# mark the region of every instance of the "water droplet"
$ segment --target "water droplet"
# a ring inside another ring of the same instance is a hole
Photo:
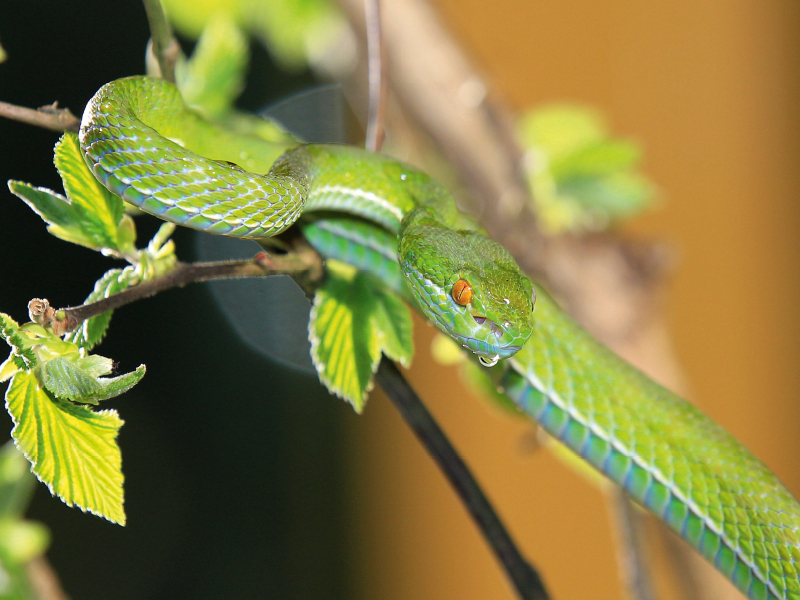
[[[510,303],[510,300],[507,298],[503,298],[504,303],[507,305],[511,304]]]
[[[400,176],[400,178],[402,181],[406,181],[408,176],[404,173],[403,172]]]
[[[497,364],[499,360],[499,355],[495,355],[493,358],[489,358],[482,356],[478,357],[481,364],[487,367],[491,367]]]

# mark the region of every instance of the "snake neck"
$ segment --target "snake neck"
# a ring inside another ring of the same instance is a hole
[[[475,228],[470,222],[458,212],[450,194],[443,186],[427,174],[399,161],[350,146],[326,144],[301,145],[285,153],[274,165],[271,173],[275,175],[298,174],[308,186],[308,195],[305,201],[304,213],[327,211],[348,213],[379,224],[392,232],[402,235],[407,228],[423,224],[436,225],[448,228]]]

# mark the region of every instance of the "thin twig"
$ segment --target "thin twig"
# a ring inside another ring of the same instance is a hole
[[[520,597],[525,600],[548,600],[549,596],[539,575],[522,555],[469,469],[414,391],[392,361],[384,358],[378,369],[376,380],[401,414],[407,424],[426,448],[452,485],[505,569]]]
[[[35,109],[15,105],[0,101],[0,116],[13,120],[55,131],[69,131],[78,132],[80,125],[80,120],[67,109],[60,109],[56,103]]]
[[[25,568],[28,578],[37,600],[69,600],[69,596],[67,595],[62,586],[57,574],[45,556],[39,556],[30,560],[26,563]]]
[[[33,299],[29,304],[29,312],[32,320],[52,329],[59,336],[76,328],[87,319],[175,287],[181,287],[190,283],[219,279],[261,277],[283,274],[291,275],[307,293],[322,280],[324,274],[322,260],[310,246],[300,246],[300,250],[283,255],[260,253],[252,260],[202,263],[178,263],[175,268],[161,276],[128,288],[118,293],[98,301],[71,308],[53,309],[45,299]]]
[[[151,50],[157,61],[159,66],[161,78],[174,83],[175,79],[175,66],[180,53],[180,46],[172,34],[172,31],[159,0],[142,0],[146,11],[151,34]]]
[[[365,145],[366,149],[373,152],[380,152],[385,136],[385,112],[387,84],[385,61],[385,49],[383,41],[381,19],[380,0],[364,0],[368,59],[368,68],[369,106]]]
[[[645,541],[643,537],[642,516],[638,512],[632,501],[622,489],[616,486],[610,487],[608,492],[611,513],[616,524],[617,544],[619,557],[621,577],[627,588],[629,597],[633,600],[658,600],[648,565],[648,555]]]

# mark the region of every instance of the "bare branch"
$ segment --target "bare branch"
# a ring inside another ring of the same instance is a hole
[[[32,559],[26,563],[25,569],[34,592],[35,597],[39,600],[69,600],[69,597],[64,590],[56,573],[44,555]]]
[[[180,54],[180,46],[172,34],[172,31],[159,0],[143,0],[151,33],[151,43],[148,49],[155,57],[159,67],[161,78],[174,83],[175,79],[175,65]]]
[[[368,72],[369,106],[365,145],[366,149],[375,152],[380,152],[385,136],[385,113],[387,84],[385,60],[385,50],[383,42],[380,4],[380,0],[364,0],[368,57]]]
[[[76,328],[87,319],[175,287],[182,287],[190,283],[219,279],[261,277],[284,274],[291,275],[304,290],[308,293],[321,282],[324,275],[322,259],[310,246],[298,244],[296,251],[283,255],[274,255],[261,252],[253,260],[203,263],[178,263],[175,268],[161,276],[126,289],[119,293],[92,303],[70,308],[53,309],[45,299],[33,299],[29,304],[29,313],[32,320],[53,330],[56,335],[62,335]]]
[[[78,132],[80,125],[80,120],[71,113],[69,109],[59,109],[57,102],[37,109],[23,107],[0,101],[0,116],[13,120],[55,131],[69,131]]]
[[[539,575],[523,556],[469,469],[425,406],[392,361],[384,358],[379,366],[376,380],[401,414],[403,418],[445,475],[462,501],[506,571],[522,600],[549,600],[549,596]]]
[[[628,594],[631,600],[656,600],[657,597],[648,565],[649,560],[642,523],[642,516],[633,502],[621,488],[615,486],[609,487],[608,493],[611,511],[616,523],[615,532],[618,538],[618,550],[621,576],[627,588]]]

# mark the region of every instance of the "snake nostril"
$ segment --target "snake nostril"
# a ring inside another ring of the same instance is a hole
[[[481,325],[486,321],[486,317],[475,315],[473,315],[473,318],[477,324]]]

